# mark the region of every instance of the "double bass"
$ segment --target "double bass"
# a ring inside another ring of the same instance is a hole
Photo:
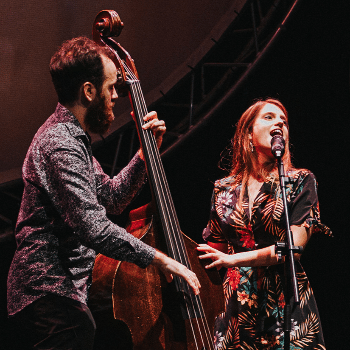
[[[97,302],[102,295],[111,295],[114,318],[122,322],[129,329],[132,339],[133,349],[138,350],[177,349],[200,350],[211,350],[215,348],[213,331],[216,318],[224,308],[224,302],[221,278],[215,269],[208,270],[203,267],[207,262],[199,259],[195,242],[185,235],[181,231],[159,152],[152,131],[142,129],[143,117],[148,113],[134,61],[123,47],[111,37],[120,35],[123,25],[118,14],[111,10],[104,10],[97,15],[93,25],[93,40],[100,45],[108,48],[112,53],[117,70],[117,82],[116,87],[119,95],[129,96],[140,141],[144,156],[153,199],[151,203],[135,210],[131,211],[127,228],[129,232],[146,243],[164,252],[196,273],[201,285],[201,293],[196,296],[184,280],[174,275],[174,282],[168,283],[160,271],[152,265],[144,269],[140,268],[133,264],[114,260],[100,254],[96,258],[93,274],[93,281],[89,298]]]

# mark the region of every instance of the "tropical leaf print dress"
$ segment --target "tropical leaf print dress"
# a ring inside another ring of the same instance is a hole
[[[241,267],[229,268],[224,279],[225,312],[219,316],[216,324],[214,341],[217,350],[232,349],[284,349],[284,287],[283,264],[266,267]],[[241,209],[238,204],[242,185],[232,188],[234,177],[229,177],[216,181],[213,194],[210,220],[202,235],[205,240],[217,243],[228,243],[230,254],[272,246],[285,238],[284,216],[282,196],[278,182],[271,177],[263,184],[254,202],[249,220],[248,197],[247,189],[244,194]],[[325,349],[320,320],[314,296],[306,275],[300,263],[296,262],[296,272],[301,304],[292,309],[291,349]],[[286,191],[290,221],[290,225],[302,225],[313,230],[330,234],[329,229],[320,222],[316,183],[314,175],[306,170],[298,170],[286,175]]]

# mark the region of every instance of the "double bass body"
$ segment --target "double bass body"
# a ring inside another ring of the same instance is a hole
[[[197,244],[187,236],[183,235],[186,248],[190,256],[193,271],[197,274],[202,286],[200,296],[205,318],[204,320],[194,316],[190,321],[184,314],[184,298],[176,289],[173,282],[169,284],[162,273],[156,268],[151,265],[145,269],[140,268],[131,263],[116,261],[102,255],[98,255],[93,273],[93,284],[91,290],[91,296],[96,304],[105,299],[111,298],[113,306],[113,314],[115,319],[123,321],[131,333],[133,349],[138,350],[189,349],[213,349],[213,330],[216,317],[223,311],[224,305],[221,279],[216,270],[205,270],[203,261],[198,259],[196,248]],[[130,214],[130,222],[127,228],[128,232],[141,239],[146,243],[166,252],[165,244],[157,217],[151,204],[135,209]],[[124,350],[131,349],[126,344]],[[106,326],[105,319],[102,326]],[[114,322],[110,318],[108,322]],[[121,349],[118,345],[115,349]],[[198,310],[194,310],[197,315]]]
[[[155,350],[168,349],[208,350],[214,349],[213,334],[215,319],[225,309],[221,279],[217,271],[204,269],[205,262],[197,257],[196,243],[181,232],[157,146],[151,132],[142,130],[143,116],[148,113],[141,91],[135,66],[129,54],[117,43],[107,36],[120,34],[121,29],[112,27],[123,25],[115,11],[107,10],[100,12],[96,17],[93,28],[93,39],[101,45],[108,46],[115,55],[115,63],[122,79],[120,90],[127,89],[133,109],[140,140],[146,160],[146,166],[153,197],[153,202],[131,212],[127,231],[148,244],[166,253],[195,272],[201,284],[201,292],[199,296],[195,296],[184,281],[176,276],[173,282],[168,283],[162,273],[151,265],[144,270],[131,263],[115,261],[102,255],[97,256],[93,273],[93,281],[90,293],[92,309],[109,309],[112,300],[114,320],[102,318],[102,327],[107,327],[112,333],[115,320],[119,320],[130,330],[132,345],[118,343],[115,349]],[[110,350],[114,349],[111,341],[108,346]],[[105,339],[107,332],[101,338]]]

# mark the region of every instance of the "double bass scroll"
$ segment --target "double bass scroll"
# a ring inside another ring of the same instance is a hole
[[[134,62],[126,50],[109,36],[116,36],[120,34],[123,24],[115,11],[105,10],[98,13],[93,26],[93,38],[99,45],[106,46],[113,54],[118,73],[117,85],[118,93],[128,94],[132,106],[139,138],[144,155],[153,199],[152,203],[130,212],[130,223],[127,228],[128,231],[148,244],[164,252],[196,273],[202,286],[200,295],[196,296],[183,279],[174,275],[174,281],[168,284],[160,271],[150,264],[145,270],[126,262],[112,262],[109,258],[99,255],[96,260],[94,269],[92,290],[97,295],[106,287],[112,295],[114,317],[124,322],[131,332],[134,350],[161,349],[215,350],[213,330],[216,318],[224,309],[224,300],[221,279],[216,269],[207,271],[204,266],[207,262],[198,259],[197,244],[181,231],[162,163],[155,139],[151,131],[142,129],[143,117],[148,113]],[[104,271],[105,268],[113,271]]]

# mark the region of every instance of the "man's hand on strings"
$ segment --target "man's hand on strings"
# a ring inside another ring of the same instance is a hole
[[[158,149],[160,148],[163,140],[163,136],[166,131],[166,128],[165,123],[163,120],[159,120],[156,112],[152,111],[147,114],[142,118],[145,122],[142,126],[143,131],[144,130],[151,130],[155,138]],[[140,149],[139,154],[142,159],[144,159],[142,149],[141,151]],[[131,112],[132,117],[135,121],[135,117],[133,112]]]
[[[159,251],[157,251],[152,264],[158,267],[164,274],[168,282],[171,282],[173,279],[173,274],[183,278],[186,281],[193,291],[195,295],[198,295],[201,286],[199,281],[195,273],[182,264]]]

